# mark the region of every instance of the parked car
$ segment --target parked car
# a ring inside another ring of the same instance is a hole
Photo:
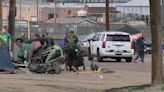
[[[147,40],[144,40],[144,46],[145,44],[144,49],[145,54],[151,54],[152,52],[152,48],[151,43],[152,45],[151,41]]]
[[[111,32],[102,32],[96,33],[96,34],[92,40],[90,41],[90,45],[88,49],[88,57],[90,60],[94,58],[92,57],[97,57],[98,61],[103,61],[103,58],[109,58],[116,59],[117,62],[120,62],[122,58],[126,59],[126,62],[130,62],[132,61],[132,57],[134,53],[134,44],[129,33],[123,32],[113,31],[109,31]]]
[[[88,35],[82,35],[78,36],[79,41],[78,44],[80,48],[83,52],[83,56],[87,56],[88,54],[89,40],[93,38],[94,37],[96,33],[92,33]]]

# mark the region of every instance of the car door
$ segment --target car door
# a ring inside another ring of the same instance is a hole
[[[91,42],[91,54],[93,55],[97,55],[97,49],[100,42],[101,37],[101,33],[100,33],[96,34],[96,35],[94,39],[95,40]]]

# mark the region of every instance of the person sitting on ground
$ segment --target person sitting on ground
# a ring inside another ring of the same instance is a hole
[[[19,48],[18,52],[17,57],[20,59],[18,63],[20,64],[24,64],[24,63],[26,60],[25,55],[24,57],[25,53],[25,49],[23,47],[23,43],[21,41],[17,41],[17,45]]]

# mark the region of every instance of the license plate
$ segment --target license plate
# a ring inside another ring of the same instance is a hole
[[[78,49],[75,49],[76,52],[78,52]]]
[[[121,53],[117,53],[114,55],[123,55]]]

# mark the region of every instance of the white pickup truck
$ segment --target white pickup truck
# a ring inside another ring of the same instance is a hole
[[[132,61],[132,57],[134,53],[134,44],[129,33],[113,31],[108,31],[110,32],[98,32],[95,36],[90,42],[90,45],[88,49],[88,58],[91,59],[96,56],[98,61],[103,61],[103,58],[109,58],[116,59],[117,62],[120,62],[122,58],[126,59],[126,62],[130,62]]]

